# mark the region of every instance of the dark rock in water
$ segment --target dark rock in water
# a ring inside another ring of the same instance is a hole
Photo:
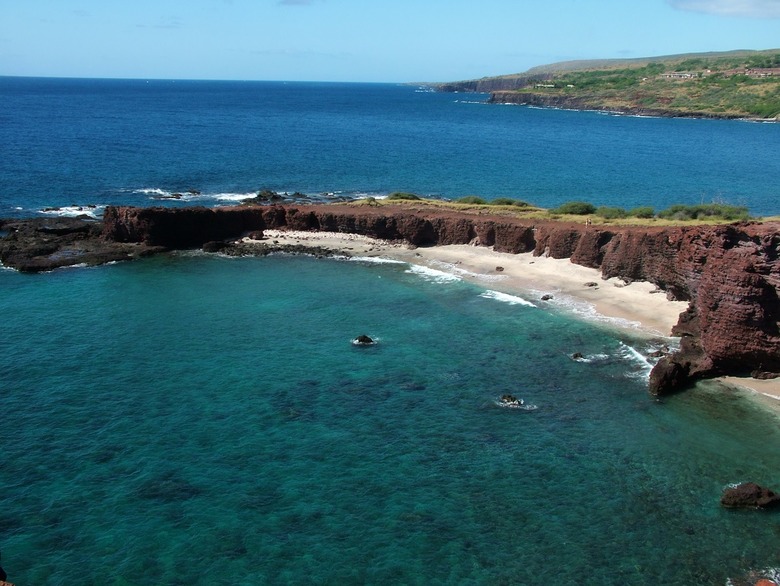
[[[772,491],[751,482],[747,482],[734,487],[730,487],[725,489],[720,501],[722,506],[729,508],[759,508],[764,509],[780,507],[780,496]]]
[[[202,249],[204,252],[213,253],[219,252],[226,248],[229,245],[223,241],[211,241],[203,244]]]
[[[653,358],[660,358],[669,354],[670,350],[668,346],[665,345],[657,350],[648,353],[646,357]]]
[[[363,346],[367,346],[374,345],[376,342],[370,337],[366,335],[361,335],[353,340],[353,345]]]
[[[495,270],[498,272],[502,272],[504,271],[504,267],[500,266],[496,266]]]
[[[598,287],[598,283],[596,282],[588,282],[584,283],[584,286],[587,287],[593,288]]]
[[[713,365],[711,358],[704,352],[699,341],[695,336],[683,335],[680,341],[680,349],[675,353],[662,356],[650,373],[649,384],[649,392],[653,395],[658,396],[667,395],[689,386],[701,378],[723,374],[723,371]]]
[[[657,396],[666,395],[685,386],[690,383],[690,363],[681,363],[666,356],[661,359],[652,370],[650,375],[649,388],[650,393]]]
[[[546,294],[541,297],[542,302],[543,301],[548,301],[553,299],[554,298],[553,295],[549,294]]]
[[[36,272],[47,271],[62,267],[81,264],[96,265],[133,258],[154,252],[156,248],[113,242],[101,238],[102,224],[91,219],[79,218],[35,218],[22,220],[8,220],[1,222],[5,234],[0,240],[0,261],[4,266],[24,272]]]
[[[571,358],[574,360],[581,360],[584,358],[583,354],[579,352],[576,352],[572,354]]]

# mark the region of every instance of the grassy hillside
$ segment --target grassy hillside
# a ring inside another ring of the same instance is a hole
[[[566,62],[534,68],[524,74],[479,80],[484,87],[489,87],[492,80],[502,80],[505,84],[499,101],[512,101],[512,93],[517,92],[517,101],[533,103],[621,111],[643,111],[676,115],[689,115],[727,117],[780,118],[780,49],[766,51],[739,51],[724,53],[706,53],[631,60],[611,60]],[[505,87],[508,80],[517,80],[511,88]]]

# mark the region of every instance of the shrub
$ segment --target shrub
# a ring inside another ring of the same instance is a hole
[[[483,198],[476,196],[465,196],[455,201],[458,203],[470,204],[485,205],[487,202]]]
[[[601,206],[595,210],[596,215],[602,218],[607,219],[619,219],[627,217],[627,213],[625,209],[618,207],[613,207]]]
[[[567,202],[556,208],[550,211],[555,214],[581,215],[585,215],[594,214],[596,211],[596,207],[590,203],[578,201],[574,201],[572,202]]]
[[[413,201],[422,199],[417,195],[412,193],[404,192],[395,192],[388,195],[387,200],[409,200]]]
[[[521,207],[529,207],[529,204],[525,201],[502,197],[486,202],[490,205],[501,205]]]
[[[655,212],[653,207],[647,206],[641,206],[633,209],[628,212],[628,215],[634,217],[642,219],[649,219],[655,217]]]
[[[746,220],[749,218],[748,209],[743,206],[735,206],[713,203],[711,204],[687,205],[679,204],[673,205],[657,214],[660,218],[686,221],[688,220],[705,219],[719,219],[730,221]]]

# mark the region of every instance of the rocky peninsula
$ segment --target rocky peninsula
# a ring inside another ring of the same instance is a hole
[[[260,238],[263,230],[288,230],[353,234],[420,247],[467,245],[490,248],[499,253],[570,260],[573,264],[598,270],[603,279],[620,278],[626,283],[646,281],[670,299],[687,303],[671,333],[681,338],[679,351],[662,357],[650,373],[650,392],[658,396],[679,390],[700,379],[729,375],[750,375],[769,378],[780,372],[780,224],[749,222],[712,226],[669,227],[653,226],[602,226],[554,221],[544,221],[410,205],[279,205],[214,208],[163,208],[107,207],[102,222],[83,219],[38,219],[1,222],[0,259],[5,267],[32,272],[79,264],[94,265],[173,250],[199,248],[230,251],[231,247],[243,246],[239,239],[251,233]]]

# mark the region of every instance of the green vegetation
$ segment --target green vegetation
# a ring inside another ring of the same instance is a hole
[[[554,209],[550,210],[550,213],[564,215],[588,215],[596,213],[596,207],[592,204],[585,202],[575,201],[565,203]]]
[[[395,192],[388,195],[387,200],[394,200],[419,201],[421,198],[417,195],[412,193],[402,192]]]
[[[595,214],[600,217],[604,219],[609,220],[620,219],[628,217],[628,213],[625,209],[618,207],[613,207],[601,206],[596,209]]]
[[[467,196],[459,198],[456,203],[479,205],[487,205],[488,203],[483,198],[476,196]]]
[[[647,206],[639,206],[641,207],[634,208],[628,212],[628,216],[633,217],[641,219],[650,219],[655,216],[655,212],[653,207]]]
[[[659,218],[685,221],[718,218],[727,221],[741,221],[749,219],[748,208],[741,206],[734,206],[714,203],[712,204],[688,205],[674,205],[658,214]]]
[[[383,200],[370,197],[361,200],[358,205],[380,206],[406,202],[439,208],[446,208],[483,213],[486,211],[492,214],[543,220],[558,219],[580,222],[584,221],[583,216],[588,216],[586,223],[602,224],[667,225],[676,225],[688,223],[707,224],[719,224],[751,220],[747,207],[718,203],[690,205],[678,204],[656,213],[652,206],[641,206],[628,210],[622,207],[598,206],[585,201],[572,201],[566,202],[555,208],[545,210],[521,200],[503,197],[490,200],[474,195],[465,196],[453,201],[437,199],[426,199],[411,193],[395,192]]]
[[[530,207],[530,204],[525,201],[502,197],[489,201],[487,205],[504,206]]]

